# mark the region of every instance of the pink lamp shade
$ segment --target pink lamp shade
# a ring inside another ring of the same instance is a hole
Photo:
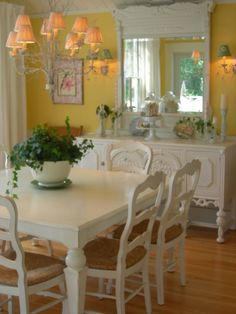
[[[76,33],[72,32],[68,33],[66,37],[65,48],[66,50],[71,49],[75,49],[77,47],[78,49],[77,41],[78,43],[78,35]]]
[[[51,12],[49,18],[49,25],[52,31],[53,30],[61,30],[65,28],[65,24],[62,14],[58,12]]]
[[[101,32],[99,27],[92,27],[88,28],[85,38],[84,42],[87,44],[93,45],[102,43],[103,41]]]
[[[85,34],[87,32],[88,28],[88,19],[85,17],[77,17],[72,28],[72,32],[80,34]]]
[[[36,41],[36,40],[33,33],[32,27],[28,25],[22,25],[17,33],[16,40],[17,43],[27,44],[30,43],[35,43]]]
[[[31,26],[32,28],[30,19],[28,15],[18,15],[17,19],[15,24],[14,31],[18,32],[20,28],[20,27],[25,26]]]
[[[191,57],[194,61],[196,63],[200,60],[201,56],[200,58],[200,52],[198,50],[194,50],[192,53],[192,56]]]
[[[40,32],[41,35],[47,35],[51,33],[49,22],[49,18],[45,18],[43,21],[42,26]]]
[[[13,31],[11,31],[8,36],[6,43],[6,47],[9,48],[22,48],[22,47],[19,43],[18,44],[16,40],[17,34],[17,32]]]

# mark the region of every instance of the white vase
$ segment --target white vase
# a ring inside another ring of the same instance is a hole
[[[68,176],[70,172],[71,168],[71,164],[67,161],[60,161],[54,162],[50,161],[46,161],[43,165],[43,169],[41,170],[35,170],[31,168],[31,173],[34,179],[37,180],[40,184],[44,185],[50,185],[61,184]]]
[[[97,136],[104,137],[106,136],[106,130],[105,128],[106,118],[104,118],[100,117],[99,120],[99,126],[96,132]]]
[[[120,123],[119,118],[116,118],[114,121],[112,126],[113,130],[113,135],[116,136],[114,137],[119,136],[119,127],[120,129],[119,121]]]

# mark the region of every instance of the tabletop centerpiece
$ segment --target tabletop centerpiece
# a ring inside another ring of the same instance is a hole
[[[66,135],[59,135],[57,130],[44,124],[45,125],[39,125],[32,130],[32,135],[22,142],[15,145],[9,155],[9,159],[13,168],[11,180],[8,183],[8,188],[6,192],[16,198],[18,196],[14,193],[14,189],[18,187],[18,171],[25,166],[29,166],[33,177],[40,186],[51,187],[60,186],[64,184],[69,174],[72,165],[83,158],[87,152],[89,150],[93,148],[93,144],[91,140],[85,139],[80,143],[76,144],[76,139],[71,132],[69,117],[66,117],[65,121],[66,131]]]

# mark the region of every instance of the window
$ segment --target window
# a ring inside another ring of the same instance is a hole
[[[129,111],[140,111],[144,105],[144,101],[150,92],[155,92],[155,88],[154,84],[156,84],[155,79],[156,66],[154,66],[154,40],[152,39],[142,38],[144,39],[128,39],[124,40],[124,95],[124,103]]]
[[[202,59],[197,62],[193,61],[190,54],[180,53],[174,55],[174,93],[180,100],[179,110],[186,112],[190,111],[193,112],[202,112],[203,94],[203,61]]]

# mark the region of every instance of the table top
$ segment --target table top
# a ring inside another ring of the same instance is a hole
[[[105,222],[110,220],[112,224],[112,217],[118,216],[122,217],[122,212],[127,211],[128,197],[130,188],[135,186],[143,181],[147,177],[134,174],[117,172],[99,171],[91,169],[82,169],[74,166],[68,178],[72,181],[71,185],[63,189],[39,189],[31,184],[32,178],[29,169],[25,168],[20,171],[18,183],[19,187],[16,192],[18,196],[16,203],[18,209],[19,231],[41,236],[46,232],[45,237],[54,240],[58,239],[65,243],[70,241],[65,240],[63,235],[61,239],[56,238],[60,235],[59,230],[67,231],[67,239],[69,234],[82,231],[87,230],[92,234],[106,227]],[[5,195],[6,185],[10,175],[9,171],[3,169],[0,173],[0,193]],[[1,218],[4,218],[4,212],[1,208]],[[74,238],[73,243],[78,241]],[[91,232],[91,228],[95,229]]]

